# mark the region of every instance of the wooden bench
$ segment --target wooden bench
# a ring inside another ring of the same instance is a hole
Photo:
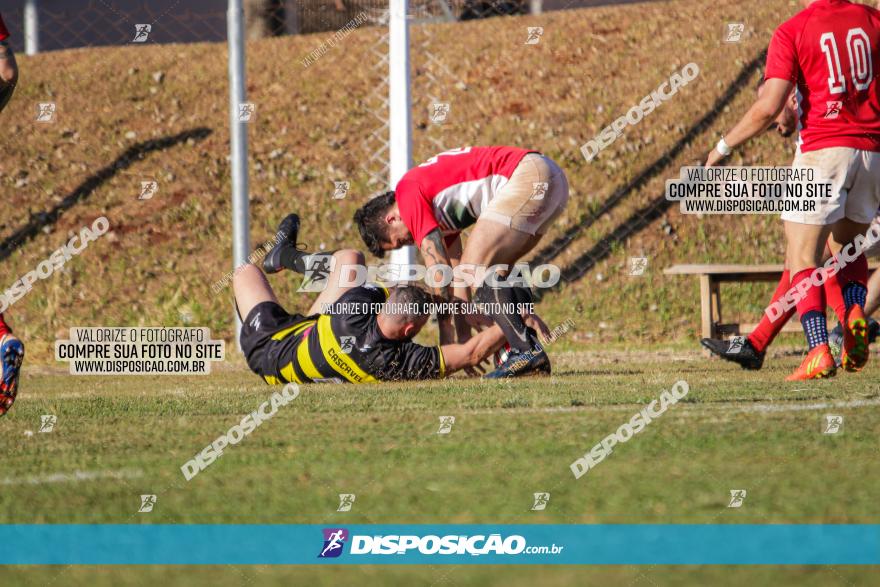
[[[751,265],[727,264],[684,264],[670,267],[664,270],[665,275],[698,275],[700,280],[701,314],[701,335],[705,338],[716,338],[728,334],[737,335],[750,333],[758,324],[722,323],[720,287],[720,283],[745,282],[779,282],[784,268],[782,264]],[[782,331],[801,331],[800,323],[792,320]],[[868,270],[872,272],[880,267],[879,263],[871,263]]]

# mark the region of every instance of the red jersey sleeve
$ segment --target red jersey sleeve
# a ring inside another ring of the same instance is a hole
[[[776,78],[797,83],[799,67],[796,49],[795,39],[789,28],[783,25],[776,30],[769,45],[764,79]]]
[[[426,235],[439,226],[434,214],[431,200],[424,195],[419,184],[411,181],[400,181],[395,188],[395,199],[398,205],[402,220],[413,236],[416,246],[420,246],[422,241]]]

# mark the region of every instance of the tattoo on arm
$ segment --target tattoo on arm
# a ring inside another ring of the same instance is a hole
[[[449,265],[449,256],[447,252],[441,231],[438,227],[425,236],[421,244],[421,251],[427,266],[440,265]],[[450,300],[449,287],[435,288],[435,293],[447,300]]]

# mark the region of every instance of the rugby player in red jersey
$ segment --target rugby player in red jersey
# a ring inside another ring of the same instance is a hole
[[[331,253],[309,253],[296,246],[301,222],[297,214],[290,214],[282,221],[276,234],[284,235],[262,262],[266,271],[273,274],[286,268],[300,273],[316,273],[314,262],[326,267],[325,286],[306,314],[290,314],[282,307],[262,272],[254,265],[243,265],[236,270],[233,281],[236,306],[242,319],[240,345],[250,368],[269,384],[327,382],[360,384],[382,381],[441,379],[458,370],[479,365],[504,343],[504,335],[498,326],[487,328],[464,343],[424,346],[411,341],[429,319],[431,296],[418,286],[386,287],[376,284],[354,285],[353,277],[364,264],[364,254],[354,250],[342,250]]]
[[[2,372],[0,376],[0,416],[4,415],[11,407],[15,400],[18,390],[18,381],[21,363],[24,355],[24,349],[21,341],[13,335],[1,312],[0,314],[0,368]],[[0,111],[2,111],[11,98],[18,78],[18,71],[13,52],[10,48],[8,42],[9,34],[0,14]]]
[[[707,158],[706,166],[716,165],[735,148],[766,129],[781,111],[792,89],[797,87],[800,110],[800,137],[793,167],[815,167],[820,180],[832,184],[832,198],[812,212],[787,212],[783,214],[787,244],[786,259],[791,277],[791,289],[801,290],[797,307],[810,350],[802,364],[787,380],[803,380],[833,376],[837,370],[828,343],[824,288],[806,284],[822,263],[823,249],[828,238],[835,255],[866,232],[880,204],[880,97],[874,71],[880,45],[880,13],[876,9],[844,0],[802,0],[806,8],[776,29],[768,50],[764,92],[738,124],[722,138]],[[843,368],[858,372],[869,358],[867,324],[864,313],[868,263],[862,250],[837,273],[845,305]]]
[[[743,369],[758,370],[762,367],[767,349],[795,312],[795,308],[791,308],[772,318],[766,311],[755,329],[747,336],[735,337],[729,340],[707,338],[701,339],[701,344],[714,354],[726,360],[739,364]],[[845,321],[845,304],[840,285],[836,279],[829,279],[823,284],[828,305],[833,309],[840,323],[830,335],[830,347],[835,358],[839,357],[843,339],[842,325]],[[796,131],[798,124],[798,106],[796,92],[793,91],[771,128],[784,137],[789,137]],[[878,308],[875,302],[879,297],[871,293],[880,288],[880,272],[876,272],[868,284],[868,297],[865,308],[866,317]],[[771,300],[771,304],[784,296],[791,286],[790,272],[786,266]],[[869,339],[872,343],[878,333],[878,322],[869,319]],[[880,244],[865,253],[868,258],[880,255]],[[762,96],[764,84],[763,78],[757,90],[758,99]],[[830,247],[826,245],[823,260],[831,256]],[[875,217],[874,223],[880,222],[880,217]]]
[[[510,278],[510,271],[518,260],[535,246],[564,209],[569,197],[568,183],[564,173],[554,161],[536,151],[505,146],[459,148],[438,154],[405,174],[392,191],[371,200],[355,213],[355,221],[368,250],[380,257],[386,251],[413,244],[418,245],[427,266],[487,268],[497,264],[506,265],[508,270],[498,272],[494,283],[455,284],[450,288],[435,288],[435,292],[446,299],[469,302],[471,298],[488,310],[487,314],[501,327],[511,348],[508,358],[488,378],[550,373],[550,363],[534,329],[529,328],[517,311],[507,312],[503,308],[513,308],[531,299],[530,292]],[[467,321],[473,326],[487,323],[484,317],[468,314],[463,316],[440,316],[441,342],[448,342],[457,332],[460,341],[468,337]],[[471,226],[473,231],[462,246],[461,231]]]

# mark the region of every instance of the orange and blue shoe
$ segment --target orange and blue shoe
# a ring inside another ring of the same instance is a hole
[[[823,344],[815,347],[809,352],[800,366],[790,375],[786,377],[786,381],[798,381],[827,378],[833,377],[836,373],[836,365],[828,344]]]
[[[846,319],[846,326],[843,332],[843,345],[841,355],[841,365],[847,372],[858,372],[865,366],[870,356],[869,347],[869,333],[868,322],[860,305],[853,305],[847,310]]]
[[[24,355],[24,347],[20,340],[9,334],[5,334],[0,340],[0,368],[2,368],[2,375],[0,375],[0,416],[4,415],[12,407],[18,392],[18,382],[20,370]]]

